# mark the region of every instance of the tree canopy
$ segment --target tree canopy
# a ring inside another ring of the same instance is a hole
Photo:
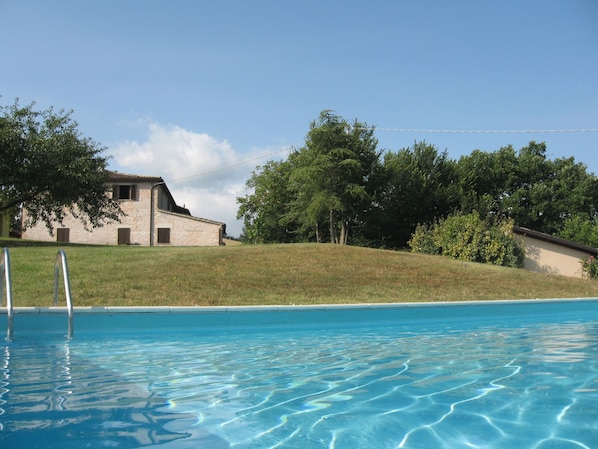
[[[262,167],[257,167],[250,178],[246,183],[247,187],[253,190],[253,194],[237,199],[239,206],[237,216],[244,219],[244,240],[249,243],[286,243],[293,242],[299,226],[299,217],[295,219],[292,215],[290,207],[294,200],[294,196],[289,186],[289,181],[291,170],[291,163],[287,161],[270,161]]]
[[[418,224],[428,223],[438,218],[445,217],[459,205],[460,191],[457,182],[456,163],[449,159],[447,152],[440,152],[432,145],[422,142],[416,142],[412,148],[404,148],[396,152],[387,152],[384,156],[383,166],[386,178],[378,201],[383,212],[379,218],[382,228],[384,246],[395,248],[404,246]]]
[[[456,160],[449,158],[448,154],[425,142],[415,142],[412,147],[382,151],[377,148],[378,142],[374,135],[375,128],[358,121],[351,123],[329,111],[323,111],[317,120],[311,122],[303,146],[292,153],[286,161],[268,163],[254,171],[247,184],[254,192],[236,200],[240,205],[238,216],[244,219],[246,241],[275,242],[326,241],[389,248],[404,248],[419,225],[432,225],[450,216],[473,214],[485,223],[511,223],[586,244],[596,245],[598,218],[598,179],[573,158],[548,159],[546,144],[532,141],[517,152],[511,145],[492,152],[477,150]]]
[[[239,206],[238,217],[244,219],[244,237],[246,241],[266,242],[327,241],[334,243],[347,244],[351,230],[360,226],[372,204],[378,171],[380,154],[377,150],[377,141],[373,136],[373,128],[357,121],[350,123],[330,111],[323,111],[317,120],[311,122],[305,145],[292,153],[286,162],[270,162],[254,171],[246,186],[254,190],[252,194],[237,199]]]
[[[488,214],[505,216],[513,219],[517,225],[549,234],[563,236],[563,231],[568,220],[575,216],[591,221],[595,219],[598,213],[598,179],[592,174],[588,173],[585,164],[576,163],[573,157],[548,160],[546,144],[532,141],[517,152],[510,145],[492,153],[487,153],[476,150],[469,156],[462,157],[458,163],[463,194],[461,209],[467,211],[475,209]],[[568,238],[575,237],[569,233]]]
[[[330,111],[322,111],[318,120],[311,123],[305,144],[293,157],[295,166],[290,178],[291,184],[298,200],[297,207],[304,212],[299,215],[307,228],[312,227],[317,241],[322,241],[323,225],[327,224],[327,238],[332,243],[347,244],[351,227],[358,223],[364,211],[368,209],[372,199],[372,180],[379,158],[377,150],[377,141],[373,136],[373,128],[357,121],[351,124]]]
[[[9,106],[0,105],[0,213],[10,213],[22,206],[27,210],[25,227],[44,222],[49,232],[53,232],[53,222],[61,222],[67,213],[71,213],[82,222],[87,229],[100,226],[107,221],[118,220],[122,213],[118,203],[109,197],[104,183],[107,177],[107,158],[100,155],[105,150],[92,140],[82,136],[75,121],[71,118],[72,112],[56,111],[52,108],[40,111],[34,109],[34,105],[20,106],[17,101]]]

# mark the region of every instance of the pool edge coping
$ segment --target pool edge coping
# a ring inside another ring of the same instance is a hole
[[[429,307],[483,306],[498,305],[531,304],[567,302],[587,302],[598,301],[598,297],[587,297],[585,298],[564,298],[497,300],[468,301],[409,302],[387,303],[367,303],[345,304],[273,305],[229,306],[77,306],[73,308],[75,314],[155,313],[170,313],[174,314],[193,313],[228,313],[251,312],[281,312],[319,310],[344,310],[398,308]],[[66,307],[13,307],[14,314],[48,314],[65,313]],[[3,306],[0,310],[0,315],[7,315],[7,309]]]

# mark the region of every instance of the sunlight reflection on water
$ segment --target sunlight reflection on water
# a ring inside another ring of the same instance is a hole
[[[598,438],[598,312],[562,322],[554,319],[497,319],[475,322],[470,319],[430,322],[361,321],[331,327],[326,325],[295,326],[291,332],[281,327],[258,326],[247,329],[202,332],[158,331],[144,335],[96,333],[86,336],[82,332],[72,340],[29,337],[4,344],[0,359],[0,446],[17,447],[42,441],[54,447],[82,447],[101,440],[105,446],[180,448],[342,448],[351,447],[402,448],[505,448],[591,447]]]

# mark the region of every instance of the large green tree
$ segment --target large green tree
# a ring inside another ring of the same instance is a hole
[[[560,237],[577,242],[578,243],[598,248],[598,214],[595,214],[591,217],[584,214],[577,214],[564,220],[563,226],[559,234]]]
[[[296,200],[289,183],[292,164],[288,161],[269,161],[263,166],[255,168],[245,186],[252,190],[251,194],[236,199],[239,206],[237,218],[242,219],[244,224],[243,235],[243,240],[248,243],[289,243],[299,240],[298,231],[299,226],[291,211],[291,204]]]
[[[519,157],[520,176],[518,188],[510,197],[504,199],[504,209],[510,211],[517,224],[541,231],[550,234],[558,234],[563,227],[567,218],[579,214],[583,214],[589,217],[595,214],[598,200],[598,183],[595,177],[587,172],[586,166],[581,163],[576,163],[573,157],[550,160],[546,157],[546,145],[532,142],[520,150]]]
[[[40,111],[34,109],[34,105],[22,106],[17,102],[8,106],[0,105],[0,213],[8,213],[21,206],[27,210],[25,227],[41,222],[46,224],[49,232],[53,232],[53,223],[62,221],[67,213],[71,213],[81,221],[87,229],[100,226],[107,221],[118,220],[122,213],[119,205],[108,196],[105,185],[107,158],[100,155],[105,150],[92,140],[81,135],[77,124],[71,117],[72,112],[56,111],[52,108]]]
[[[448,156],[446,151],[440,152],[432,145],[422,142],[416,142],[412,147],[386,153],[384,159],[385,187],[377,199],[382,212],[379,218],[382,245],[386,247],[395,248],[403,248],[418,225],[430,222],[446,216],[459,205],[460,191],[455,164]]]
[[[296,206],[302,210],[305,223],[313,227],[317,240],[322,241],[323,225],[327,224],[328,238],[331,243],[347,244],[351,228],[362,220],[364,214],[372,206],[375,174],[379,164],[380,153],[377,149],[378,142],[374,135],[374,128],[355,120],[352,124],[327,109],[321,113],[318,120],[312,121],[305,143],[295,156],[295,167],[291,177],[292,184],[297,196]]]
[[[471,155],[462,157],[458,162],[461,184],[463,191],[461,210],[467,212],[475,210],[485,214],[512,217],[517,225],[529,228],[550,234],[559,234],[568,218],[581,214],[589,219],[595,216],[598,204],[598,182],[595,176],[588,173],[585,164],[575,162],[574,157],[551,160],[547,157],[547,149],[545,144],[532,141],[517,152],[510,146],[491,153],[476,150]]]
[[[317,120],[311,122],[304,145],[291,153],[286,161],[276,162],[271,161],[254,171],[246,184],[253,192],[237,199],[239,205],[238,216],[244,220],[244,240],[251,242],[270,242],[329,241],[334,243],[347,244],[350,239],[363,245],[365,224],[375,206],[376,189],[380,186],[380,154],[377,150],[377,140],[373,137],[374,129],[359,121],[349,122],[330,111],[323,111]]]
[[[460,209],[465,213],[476,211],[485,215],[494,215],[501,210],[503,199],[507,198],[516,189],[520,179],[518,164],[517,153],[512,146],[507,146],[493,152],[486,152],[479,150],[475,150],[469,155],[461,157],[457,164],[459,173],[458,177],[462,192]]]

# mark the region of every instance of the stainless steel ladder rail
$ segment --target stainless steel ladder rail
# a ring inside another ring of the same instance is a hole
[[[54,278],[54,306],[58,306],[58,300],[59,280],[58,282],[60,268],[62,268],[64,287],[66,298],[66,304],[68,316],[68,338],[72,338],[73,332],[73,309],[71,292],[69,275],[67,259],[64,250],[58,250],[55,261]]]
[[[6,287],[7,305],[7,317],[8,321],[7,332],[7,339],[11,339],[13,334],[13,311],[12,288],[12,283],[10,265],[10,257],[8,249],[9,248],[3,247],[0,262],[0,270],[1,274],[4,278],[4,282]],[[3,291],[3,282],[0,282],[0,305],[4,296]]]

